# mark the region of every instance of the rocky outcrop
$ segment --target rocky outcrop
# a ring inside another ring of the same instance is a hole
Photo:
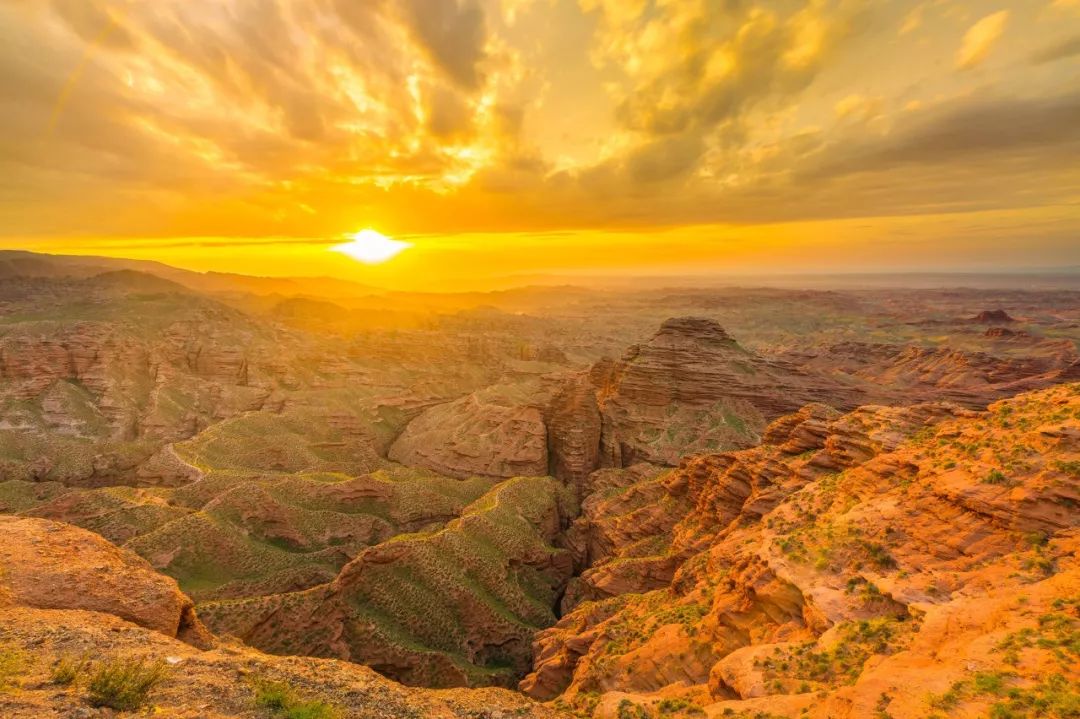
[[[520,685],[529,695],[559,701],[599,717],[613,717],[637,707],[656,713],[662,703],[699,707],[708,715],[869,716],[884,702],[899,717],[926,706],[927,692],[945,694],[956,684],[956,703],[983,710],[1004,694],[981,694],[974,675],[995,673],[1019,692],[1038,692],[1047,672],[1060,674],[1061,687],[1078,686],[1071,660],[1053,648],[1080,628],[1072,606],[1080,578],[1077,552],[1080,440],[1080,385],[1065,385],[999,402],[983,414],[942,403],[893,408],[868,406],[842,416],[823,406],[810,406],[769,426],[762,447],[685,459],[663,482],[664,495],[656,496],[655,479],[643,479],[622,493],[649,492],[652,504],[688,500],[692,506],[673,527],[658,527],[658,553],[642,558],[640,536],[612,549],[618,561],[674,562],[672,579],[661,588],[627,587],[620,595],[581,604],[537,637],[534,670]],[[1004,648],[1019,642],[1034,654],[1010,661]]]
[[[1016,322],[1016,320],[1012,317],[1003,309],[998,309],[994,310],[984,310],[980,312],[970,320],[973,322],[981,324],[1004,324]]]
[[[984,337],[995,339],[1006,339],[1021,338],[1026,339],[1032,337],[1028,332],[1021,330],[1013,330],[1006,327],[996,326],[986,328],[984,333]]]
[[[523,386],[514,385],[490,387],[452,402],[430,408],[410,423],[389,449],[388,458],[403,464],[423,467],[447,476],[463,478],[474,476],[499,477],[548,475],[548,444],[542,397],[538,401],[539,386],[531,384]]]
[[[757,443],[767,421],[818,399],[843,406],[853,405],[852,392],[832,381],[803,373],[794,366],[773,362],[741,347],[719,324],[708,318],[685,317],[667,320],[649,342],[631,348],[620,361],[595,367],[603,423],[600,466],[627,466],[642,461],[673,466],[686,453],[743,448]]]
[[[569,378],[551,401],[546,413],[547,440],[551,474],[578,489],[580,496],[586,496],[582,486],[591,472],[599,466],[599,459],[602,423],[595,387],[589,374],[578,374]]]
[[[1070,342],[1038,341],[1021,356],[998,357],[989,353],[942,347],[845,342],[818,349],[789,350],[769,358],[745,349],[716,322],[708,318],[684,317],[667,320],[648,342],[630,347],[621,360],[602,359],[585,372],[549,376],[540,381],[503,383],[428,410],[412,421],[391,447],[389,458],[456,477],[476,475],[502,477],[526,473],[550,473],[580,489],[589,473],[600,467],[628,467],[640,462],[674,467],[685,454],[743,448],[758,443],[767,422],[810,403],[823,403],[846,410],[868,401],[895,404],[945,399],[976,408],[1001,397],[1067,380],[1078,355]]]
[[[11,605],[42,609],[82,610],[109,614],[201,647],[209,646],[211,638],[196,615],[193,602],[181,592],[174,580],[156,573],[147,562],[131,552],[117,547],[91,532],[64,524],[40,519],[0,517],[0,606]]]
[[[807,371],[848,377],[871,401],[894,404],[942,399],[981,409],[993,401],[1025,391],[1046,387],[1066,381],[1068,368],[1079,358],[1072,342],[1029,341],[1022,356],[998,356],[989,352],[964,350],[954,348],[855,342],[838,343],[821,350],[798,350],[784,354],[786,360],[800,363]],[[986,336],[994,340],[1021,340],[1024,336],[1002,328],[991,328]]]

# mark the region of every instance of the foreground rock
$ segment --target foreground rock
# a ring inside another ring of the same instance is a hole
[[[136,659],[166,662],[170,672],[164,682],[150,693],[144,713],[188,719],[264,718],[266,710],[256,707],[253,679],[287,683],[299,696],[331,705],[343,719],[473,719],[507,717],[555,719],[569,715],[534,703],[518,693],[495,689],[453,690],[438,691],[408,688],[387,679],[365,667],[337,660],[270,656],[236,643],[223,642],[213,651],[199,651],[189,645],[108,615],[82,611],[38,610],[21,607],[0,608],[0,650],[19,658],[22,666],[12,678],[14,691],[0,692],[0,716],[13,719],[59,719],[111,717],[115,713],[90,707],[80,682],[66,687],[50,683],[51,668],[62,658],[90,656],[96,661]]]
[[[216,640],[202,628],[189,601],[169,578],[154,573],[144,561],[89,532],[73,527],[45,520],[0,518],[0,684],[0,716],[13,719],[65,719],[115,716],[110,710],[90,707],[85,688],[88,673],[103,662],[136,660],[161,661],[169,668],[166,680],[150,694],[144,712],[159,716],[211,719],[265,716],[256,706],[253,679],[287,683],[299,696],[329,703],[343,719],[524,717],[553,718],[562,714],[532,703],[520,695],[501,690],[437,691],[408,689],[362,666],[334,660],[271,657],[232,641]],[[64,685],[54,683],[53,670],[60,661],[89,661],[75,682]]]
[[[196,616],[192,600],[182,593],[173,579],[156,573],[147,562],[131,552],[114,546],[96,534],[68,525],[44,520],[0,517],[0,606],[17,605],[42,609],[77,609],[113,615],[143,627],[204,647],[210,643],[210,636]]]

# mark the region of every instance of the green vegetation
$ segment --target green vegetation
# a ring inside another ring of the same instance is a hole
[[[1068,679],[1062,674],[1054,673],[1037,682],[1021,683],[1015,674],[1002,672],[978,672],[968,679],[955,682],[948,691],[940,695],[930,695],[928,702],[932,708],[948,713],[966,701],[992,699],[992,703],[987,714],[991,719],[1025,719],[1039,717],[1059,719],[1074,719],[1080,716],[1080,682]]]
[[[72,684],[89,669],[90,663],[86,657],[76,658],[69,655],[63,655],[56,663],[53,667],[50,673],[50,683],[61,686],[67,686]]]
[[[634,703],[627,699],[622,699],[617,707],[617,719],[650,719],[650,713],[643,707]]]
[[[89,700],[94,706],[111,708],[122,711],[133,711],[143,707],[150,692],[168,677],[168,669],[165,662],[127,659],[111,659],[102,662],[93,669],[88,682]]]
[[[359,658],[378,646],[416,659],[403,678],[412,683],[440,683],[435,667],[448,660],[478,683],[505,682],[529,669],[529,648],[533,632],[556,621],[552,609],[568,563],[559,557],[566,551],[550,546],[547,532],[554,518],[572,515],[573,491],[550,477],[507,479],[462,510],[460,517],[428,531],[401,536],[372,552],[394,551],[395,562],[356,562],[363,572],[344,571],[338,583],[340,590],[328,601],[343,606],[354,618],[348,640]],[[292,615],[315,612],[322,596],[318,592],[294,591],[275,595],[213,601],[200,605],[200,615],[212,630],[233,633],[264,650],[284,654],[308,653],[330,639],[311,631],[302,634],[288,629]],[[480,625],[497,626],[504,636],[517,636],[519,641],[500,646],[481,646],[485,639],[476,636],[473,622],[462,622],[463,606]],[[517,558],[550,556],[550,562],[519,562]]]
[[[260,708],[268,709],[274,717],[282,719],[340,719],[341,711],[336,707],[324,701],[303,698],[297,690],[286,682],[257,679],[253,683],[255,705]]]
[[[996,651],[1002,652],[1005,663],[1015,666],[1020,663],[1020,653],[1028,648],[1049,652],[1064,670],[1076,665],[1080,660],[1080,622],[1075,613],[1080,604],[1080,598],[1075,597],[1070,599],[1059,599],[1054,602],[1053,611],[1042,614],[1038,619],[1038,627],[1028,627],[1010,634],[996,646]]]
[[[1080,659],[1080,621],[1074,613],[1080,605],[1080,598],[1056,599],[1052,611],[1039,615],[1037,626],[1024,628],[1005,637],[995,648],[1007,665],[1020,666],[1022,652],[1048,653],[1052,661],[1057,663],[1061,671],[1044,672],[1038,679],[1023,679],[1015,671],[983,671],[953,684],[947,692],[927,698],[931,707],[946,713],[967,701],[992,701],[986,715],[994,719],[1025,719],[1032,718],[1075,719],[1080,716],[1080,682],[1076,678],[1075,669]]]
[[[887,693],[883,692],[880,696],[875,708],[875,719],[892,719],[892,716],[888,713],[888,708],[891,703],[892,699]]]
[[[841,624],[835,645],[818,651],[814,642],[808,642],[790,651],[777,650],[773,656],[755,661],[755,666],[763,669],[766,677],[772,679],[770,685],[778,692],[786,691],[783,679],[837,686],[854,683],[861,673],[866,660],[872,655],[891,654],[904,647],[913,630],[914,621],[887,617]]]
[[[827,523],[817,524],[815,513],[807,513],[802,518],[807,524],[793,524],[790,533],[778,539],[778,546],[784,554],[801,563],[811,564],[820,571],[838,571],[842,566],[858,571],[868,564],[881,571],[896,569],[898,565],[885,544],[863,538],[863,531],[860,527]]]
[[[702,715],[706,712],[699,706],[684,698],[670,699],[662,699],[657,705],[657,710],[661,716],[673,715],[682,713],[689,715]]]
[[[731,719],[786,719],[783,717],[765,712],[737,711],[731,708],[725,708],[722,713],[722,716]]]
[[[580,719],[591,719],[600,701],[600,694],[593,691],[582,691],[576,693],[573,697],[570,703],[561,697],[555,700],[553,704],[555,708],[561,711],[572,713],[576,717]]]
[[[18,678],[27,671],[30,661],[27,655],[19,649],[0,646],[0,692],[10,691],[17,686]]]
[[[627,654],[645,644],[662,626],[678,625],[687,637],[696,635],[698,623],[708,614],[712,596],[699,596],[692,600],[677,595],[670,589],[662,589],[642,594],[626,595],[602,600],[603,604],[623,611],[613,611],[614,617],[605,628],[604,639],[589,666],[590,678],[597,679],[609,669],[617,657]]]
[[[1055,673],[1035,685],[1025,688],[1011,688],[1005,692],[1005,698],[991,707],[989,716],[993,719],[1025,719],[1029,717],[1052,717],[1056,719],[1074,719],[1080,716],[1080,682],[1068,680],[1065,676]]]
[[[1057,461],[1054,466],[1060,471],[1070,475],[1075,478],[1080,478],[1080,460],[1074,460],[1070,461]]]

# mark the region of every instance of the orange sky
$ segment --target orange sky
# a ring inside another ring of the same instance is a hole
[[[1080,0],[896,0],[744,0],[365,0],[0,0],[0,247],[149,258],[187,267],[264,274],[329,274],[397,286],[450,288],[482,283],[503,275],[1013,268],[1080,264]],[[346,235],[368,227],[413,243],[399,258],[374,269],[327,250]]]

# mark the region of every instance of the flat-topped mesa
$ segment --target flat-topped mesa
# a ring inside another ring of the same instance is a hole
[[[659,330],[653,338],[652,343],[665,339],[687,339],[701,342],[722,344],[737,346],[735,339],[716,321],[705,317],[688,316],[668,319],[661,326]]]
[[[997,309],[995,310],[984,310],[978,313],[971,321],[984,324],[993,324],[1012,323],[1017,321],[1012,317],[1003,309]]]

